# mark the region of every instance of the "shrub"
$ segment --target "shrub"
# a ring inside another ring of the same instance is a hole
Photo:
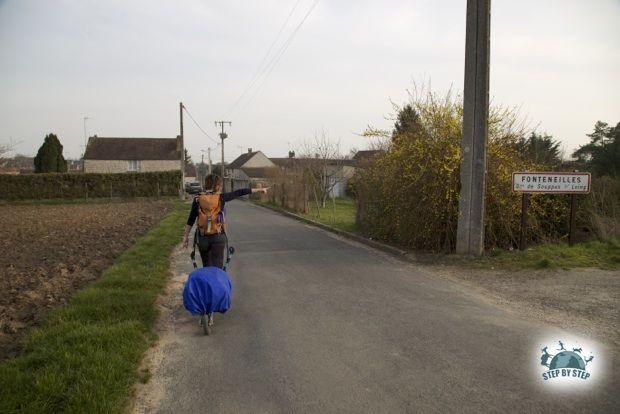
[[[164,172],[125,173],[50,173],[19,175],[0,175],[0,199],[9,200],[40,199],[51,199],[60,198],[69,199],[107,197],[138,197],[169,196],[178,195],[181,176],[180,171],[166,171]]]
[[[410,106],[417,116],[411,127],[392,132],[372,130],[368,135],[379,135],[388,141],[386,151],[365,168],[359,169],[355,178],[355,186],[358,198],[358,218],[361,229],[370,236],[411,248],[438,251],[451,251],[455,248],[460,184],[460,147],[462,124],[462,102],[449,94],[441,98],[431,92],[420,91],[411,95]],[[535,163],[519,154],[517,143],[526,136],[526,131],[515,110],[492,106],[489,118],[489,138],[487,156],[486,205],[485,220],[485,246],[507,248],[516,244],[519,236],[521,197],[511,192],[511,173],[520,170],[544,170],[547,166]],[[534,241],[557,236],[567,221],[566,197],[531,196],[529,235]]]
[[[603,177],[592,177],[592,190],[590,195],[581,199],[580,207],[578,218],[580,226],[587,234],[591,234],[603,239],[610,239],[614,237],[620,237],[620,177],[603,176]]]

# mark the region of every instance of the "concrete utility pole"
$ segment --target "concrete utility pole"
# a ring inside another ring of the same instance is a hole
[[[208,168],[209,174],[212,174],[212,169],[211,152],[211,147],[208,147]]]
[[[185,164],[185,152],[184,143],[183,120],[183,109],[184,107],[181,101],[179,104],[180,126],[180,136],[181,166],[181,176],[182,176],[180,188],[180,195],[181,199],[184,199],[185,191],[184,192]]]
[[[87,116],[83,117],[83,128],[84,132],[85,148],[86,149],[88,141],[86,126],[86,121],[92,118],[88,117],[90,116]]]
[[[215,124],[217,127],[218,123],[221,127],[221,133],[219,134],[221,141],[221,172],[222,182],[224,185],[224,176],[225,172],[224,163],[224,141],[227,137],[227,135],[224,131],[224,125],[227,124],[230,126],[233,124],[229,121],[215,121]]]
[[[85,140],[84,151],[82,158],[82,172],[85,172],[85,166],[84,157],[86,152],[88,141],[86,126],[86,121],[92,118],[88,117],[90,116],[86,116],[84,117],[83,118],[84,140]]]
[[[212,170],[211,151],[212,147],[208,147],[206,151],[205,150],[201,150],[202,154],[203,152],[202,156],[204,159],[204,153],[207,152],[208,156],[208,174],[212,174]]]
[[[462,158],[460,175],[461,183],[456,248],[457,254],[466,254],[481,255],[484,250],[485,183],[488,128],[489,96],[490,30],[490,0],[467,0],[465,69],[464,86],[464,107],[461,152]]]

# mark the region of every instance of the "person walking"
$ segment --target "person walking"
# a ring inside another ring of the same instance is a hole
[[[204,192],[200,193],[194,198],[186,225],[182,242],[185,249],[189,245],[189,234],[192,227],[197,222],[195,238],[202,261],[204,267],[213,266],[223,268],[225,257],[225,250],[227,245],[225,203],[239,197],[253,193],[267,193],[268,188],[253,189],[249,188],[240,189],[222,194],[222,180],[220,176],[210,173],[205,179],[204,186]]]

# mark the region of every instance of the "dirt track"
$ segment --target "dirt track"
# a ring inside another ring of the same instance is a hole
[[[65,302],[75,290],[98,277],[114,260],[121,253],[158,221],[171,209],[172,204],[166,201],[95,204],[0,206],[0,312],[0,359],[14,355],[19,347],[19,341],[26,328],[36,324],[48,310]]]

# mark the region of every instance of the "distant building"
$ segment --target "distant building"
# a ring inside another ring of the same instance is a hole
[[[227,177],[233,181],[229,188],[233,189],[242,188],[250,186],[254,187],[267,186],[270,177],[273,177],[273,170],[277,167],[274,163],[260,151],[253,151],[250,147],[247,153],[242,154],[233,161],[226,167],[227,171]]]
[[[227,166],[227,176],[232,178],[232,187],[237,188],[249,185],[255,186],[262,185],[268,185],[270,178],[275,176],[274,170],[299,168],[303,169],[310,168],[315,168],[319,165],[326,169],[325,174],[330,182],[330,196],[341,197],[346,197],[349,180],[353,177],[356,168],[370,161],[383,151],[379,150],[358,151],[352,159],[325,159],[302,157],[296,157],[295,151],[289,151],[288,157],[267,158],[261,151],[254,151],[250,148],[247,153],[241,155]]]
[[[253,151],[250,147],[247,153],[242,154],[229,164],[226,168],[229,173],[226,175],[229,175],[233,178],[240,178],[242,168],[272,168],[276,166],[271,160],[260,151]]]
[[[17,155],[11,158],[0,159],[0,174],[11,174],[13,175],[34,173],[34,159],[35,158],[21,155]]]
[[[295,152],[293,151],[289,151],[288,156],[287,158],[270,158],[271,161],[276,165],[281,168],[285,168],[292,167],[297,160],[298,160],[295,156]]]
[[[83,161],[81,160],[74,160],[68,159],[67,161],[66,159],[67,165],[67,172],[82,172],[83,170]]]
[[[186,165],[185,169],[184,182],[185,184],[198,181],[197,169],[196,165],[192,164],[188,164],[190,165]]]
[[[34,157],[30,157],[22,155],[17,155],[13,157],[0,160],[0,174],[30,174],[34,173]],[[67,168],[67,172],[73,173],[74,172],[82,172],[82,161],[78,160],[66,159]]]
[[[346,197],[349,180],[353,177],[355,170],[355,161],[348,159],[331,159],[309,158],[307,157],[297,158],[294,151],[289,151],[287,158],[269,158],[272,162],[282,169],[303,168],[325,168],[325,175],[330,182],[329,185],[331,188],[329,197]]]
[[[354,155],[352,159],[356,166],[367,163],[372,162],[373,159],[379,155],[385,152],[382,150],[361,150]]]
[[[180,137],[174,138],[133,138],[99,137],[95,136],[89,138],[84,157],[84,173],[109,173],[142,172],[181,170],[182,152]]]

